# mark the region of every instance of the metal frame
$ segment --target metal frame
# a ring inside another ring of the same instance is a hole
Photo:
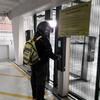
[[[95,100],[99,100],[99,83],[100,71],[100,33],[99,36],[99,41],[98,54],[98,58],[97,67],[97,71],[96,82],[95,95]]]
[[[58,75],[57,64],[57,62],[54,62],[54,84],[53,84],[55,88],[56,88],[58,84],[57,85],[58,79],[57,80]],[[57,52],[58,39],[58,25],[57,25],[55,31],[55,54],[57,54],[58,50]],[[59,7],[56,7],[56,16],[57,24],[58,24],[59,17],[59,13],[61,9],[61,6],[57,6]]]
[[[36,29],[37,23],[37,17],[35,13],[33,16],[33,21],[34,25],[33,30],[34,28],[34,35],[36,33]]]

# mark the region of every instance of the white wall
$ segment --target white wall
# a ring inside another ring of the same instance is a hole
[[[24,39],[25,36],[24,31],[24,21],[22,16],[19,16],[12,19],[12,26],[13,36],[14,44],[15,58],[15,63],[19,65],[22,65],[23,63],[23,50],[25,39],[24,41],[25,37]]]
[[[14,48],[14,44],[12,40],[10,40],[9,49],[9,58],[10,60],[14,60],[15,59]]]
[[[9,49],[8,45],[0,45],[0,61],[2,61],[9,58],[9,53],[7,52],[9,51],[8,47]]]
[[[11,60],[15,59],[14,58],[14,49],[13,42],[12,42],[9,40],[0,40],[0,49],[1,47],[0,54],[2,60],[2,58],[6,58],[6,57]],[[2,57],[3,54],[4,57]]]

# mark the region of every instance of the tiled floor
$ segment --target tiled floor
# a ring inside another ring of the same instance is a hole
[[[29,80],[26,75],[19,70],[15,64],[12,64],[8,62],[7,62],[2,63],[1,61],[0,66],[0,100],[21,100],[30,99],[32,100],[31,91],[30,81]]]
[[[30,82],[30,78],[29,77],[24,71],[20,70],[16,64],[8,62],[0,62],[0,100],[33,100],[32,97],[32,95],[30,94],[32,94]],[[58,100],[49,90],[45,90],[45,98],[48,100]],[[64,100],[68,100],[66,99],[61,99]]]

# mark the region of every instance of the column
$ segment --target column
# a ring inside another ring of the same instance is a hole
[[[12,25],[13,35],[14,43],[15,57],[15,63],[19,65],[22,65],[23,63],[23,49],[25,41],[24,27],[24,21],[22,16],[19,16],[12,19]]]

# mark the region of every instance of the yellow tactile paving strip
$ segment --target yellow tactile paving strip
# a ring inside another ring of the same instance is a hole
[[[25,72],[15,64],[13,63],[8,64],[12,67],[15,67],[22,75],[17,76],[19,75],[13,75],[4,73],[0,73],[0,76],[13,77],[18,77],[22,78],[23,77],[28,79],[29,80],[30,80],[30,76],[25,73],[27,72]],[[31,97],[33,96],[29,96],[21,94],[16,93],[4,92],[0,91],[0,95],[4,96],[8,96],[20,98],[27,100],[36,100]],[[56,100],[54,96],[50,93],[47,91],[45,91],[45,97],[48,97],[48,100]],[[1,65],[1,64],[0,63],[0,65]]]
[[[19,98],[23,98],[33,100],[32,97],[33,96],[28,96],[24,95],[16,94],[4,92],[0,92],[0,95],[4,95],[17,97]]]
[[[50,93],[48,93],[50,92],[46,90],[45,93],[45,97],[48,97],[48,100],[58,100]],[[28,75],[26,77],[30,80],[31,77],[30,76],[25,73],[27,72],[25,72],[15,64],[12,65],[16,67],[16,69],[17,69],[24,75]],[[31,99],[34,100],[36,99],[32,99],[32,97],[31,96]]]
[[[26,75],[26,72],[24,71],[15,64],[13,62],[12,66],[14,67],[22,73],[22,75],[26,76],[30,81],[30,77],[27,73]]]
[[[30,79],[30,77],[26,75],[26,73],[22,70],[20,68],[19,69],[17,65],[13,63],[14,64],[9,64],[9,65],[14,67],[19,71],[20,71],[22,75],[17,76],[19,75],[13,75],[5,73],[0,73],[0,76],[11,77],[20,77],[21,78],[27,76],[28,79]],[[28,99],[33,100],[35,99],[32,99],[32,96],[30,96],[18,94],[8,92],[4,92],[0,91],[0,95],[9,96],[11,96],[19,98],[27,99],[30,100]],[[0,65],[4,65],[2,64],[0,64]]]
[[[4,73],[0,73],[0,76],[12,77],[23,77],[25,76],[20,76],[8,74]]]

